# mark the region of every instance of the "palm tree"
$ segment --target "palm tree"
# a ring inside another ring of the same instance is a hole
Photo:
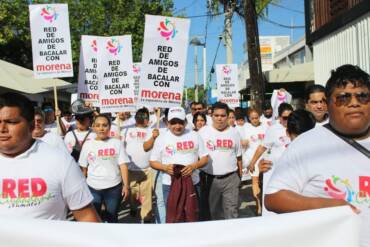
[[[208,0],[208,10],[213,14],[219,14],[219,11],[222,5],[225,16],[225,34],[224,36],[227,54],[227,63],[232,63],[232,17],[234,13],[243,18],[245,22],[249,69],[251,85],[251,105],[261,112],[264,99],[264,82],[261,65],[261,61],[259,41],[259,36],[257,20],[258,16],[266,14],[267,5],[271,2],[276,2],[276,0]]]

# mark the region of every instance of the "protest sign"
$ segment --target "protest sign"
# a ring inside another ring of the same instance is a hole
[[[4,215],[0,227],[0,241],[9,247],[23,246],[21,247],[36,246],[40,247],[61,246],[77,247],[82,246],[163,246],[222,247],[226,246],[241,247],[247,246],[260,247],[285,247],[289,246],[310,247],[316,246],[325,247],[341,246],[352,247],[359,247],[359,217],[354,214],[348,206],[306,211],[266,217],[260,217],[241,219],[210,221],[206,222],[177,224],[103,224],[45,220],[31,220],[24,217],[20,218],[11,218]]]
[[[73,77],[73,69],[71,47],[68,12],[68,4],[38,4],[36,5],[29,5],[30,21],[30,25],[32,41],[33,67],[34,75],[35,78],[46,78],[69,77]]]
[[[83,35],[81,38],[80,61],[79,64],[78,89],[78,97],[90,103],[94,106],[99,107],[99,92],[98,88],[97,65],[97,36],[89,36]]]
[[[138,103],[142,105],[149,105],[153,107],[167,107],[180,106],[182,102],[182,97],[185,75],[185,71],[189,34],[190,20],[170,17],[145,15],[145,26],[144,41],[142,61],[142,73],[140,77],[140,86]]]
[[[239,96],[238,70],[237,64],[217,64],[216,67],[217,84],[218,98],[219,101],[227,104],[231,107],[240,107]]]
[[[97,41],[98,57],[97,55],[98,67],[97,65],[99,82],[98,89],[99,87],[99,98],[100,110],[102,113],[109,112],[117,112],[133,110],[135,106],[134,97],[134,84],[133,82],[131,36],[126,34],[125,36],[107,37],[98,37]]]
[[[141,73],[141,63],[134,63],[133,66],[133,70],[134,86],[135,102],[136,103],[137,103],[139,92],[140,75]]]

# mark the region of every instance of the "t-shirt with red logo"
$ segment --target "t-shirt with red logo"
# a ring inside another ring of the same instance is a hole
[[[248,145],[242,156],[243,160],[243,167],[247,167],[250,163],[259,145],[261,145],[264,139],[267,127],[263,123],[258,126],[254,126],[251,124],[245,124],[244,127],[244,136],[242,136],[243,141],[244,140],[248,140]],[[254,176],[258,176],[259,170],[255,168],[255,172],[251,175]],[[254,167],[257,168],[258,166]]]
[[[119,165],[125,164],[129,162],[129,159],[124,149],[123,144],[120,140],[113,138],[109,138],[106,140],[90,140],[85,143],[80,154],[79,163],[81,167],[88,167],[87,178],[87,184],[91,187],[99,190],[113,187],[121,183],[122,179],[120,171]]]
[[[290,138],[287,136],[286,129],[283,125],[278,122],[274,123],[271,127],[267,128],[264,140],[263,140],[262,144],[265,148],[269,149],[272,157],[274,157],[274,160],[278,160],[290,143]]]
[[[119,127],[114,123],[112,123],[110,128],[109,137],[120,139],[121,139],[121,131]]]
[[[199,158],[209,155],[204,146],[204,143],[201,138],[197,132],[185,129],[184,133],[180,136],[173,135],[171,131],[167,131],[159,136],[156,140],[150,157],[150,161],[157,161],[163,164],[177,164],[186,166],[194,163],[198,161],[198,157]],[[162,177],[162,183],[166,185],[171,185],[171,177],[165,172]],[[192,175],[193,184],[197,184],[199,181],[199,171],[195,170]]]
[[[273,125],[273,119],[272,117],[268,118],[266,118],[263,114],[260,118],[261,123],[264,124],[264,125],[269,127]]]
[[[61,136],[51,132],[47,132],[41,137],[35,139],[39,139],[45,142],[55,148],[66,151],[68,154],[68,151],[64,142]]]
[[[202,168],[202,170],[209,174],[214,175],[224,175],[235,171],[238,169],[237,162],[237,157],[242,156],[242,151],[240,141],[240,135],[236,129],[229,127],[223,131],[219,131],[212,126],[205,126],[198,131],[205,143],[205,146],[209,153],[209,159],[208,163],[206,167]]]
[[[13,158],[5,157],[0,154],[0,168],[2,169],[0,173],[0,215],[4,215],[13,217],[32,218],[60,220],[66,220],[67,209],[74,210],[80,209],[91,203],[93,198],[90,192],[80,169],[72,157],[67,153],[52,147],[43,141],[35,140],[32,146],[25,152]]]
[[[279,161],[266,189],[266,194],[271,194],[283,190],[289,190],[308,197],[316,197],[340,199],[345,200],[361,210],[359,215],[361,219],[360,234],[360,247],[370,246],[370,160],[363,154],[325,128],[322,127],[311,130],[298,136],[290,145]],[[368,149],[370,149],[370,137],[357,142]]]
[[[65,136],[64,141],[65,145],[66,145],[67,149],[71,154],[74,146],[75,146],[76,142],[76,140],[71,130]],[[85,137],[88,133],[88,131],[80,131],[77,129],[75,129],[74,132],[76,135],[76,136],[80,143],[81,144],[85,138]],[[88,140],[92,140],[96,138],[96,134],[92,131],[91,131],[86,139],[86,141]]]
[[[151,151],[145,153],[143,146],[144,142],[150,139],[152,135],[152,128],[147,128],[136,127],[132,128],[125,129],[123,135],[124,137],[124,144],[128,155],[130,160],[128,163],[128,169],[131,170],[138,171],[149,167],[149,160]]]

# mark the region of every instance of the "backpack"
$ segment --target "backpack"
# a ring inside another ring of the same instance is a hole
[[[87,138],[91,132],[91,130],[89,130],[82,142],[81,145],[74,131],[73,129],[72,132],[74,136],[75,140],[75,144],[72,150],[71,155],[75,160],[77,162],[78,162],[82,148]]]

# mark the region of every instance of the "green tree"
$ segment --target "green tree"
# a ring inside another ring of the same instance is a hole
[[[225,17],[224,39],[227,50],[227,63],[232,63],[232,45],[231,47],[232,39],[232,19],[234,12],[245,20],[247,48],[248,52],[248,59],[251,84],[251,100],[252,106],[261,111],[264,100],[264,83],[261,65],[261,60],[259,44],[259,38],[257,20],[258,16],[267,14],[267,7],[270,2],[277,2],[277,0],[208,0],[208,8],[211,13],[215,14],[219,14],[222,6]]]
[[[72,52],[75,76],[73,81],[76,81],[78,68],[81,35],[89,35],[108,36],[132,34],[133,57],[134,61],[141,61],[145,20],[145,14],[172,16],[173,4],[172,0],[97,0],[93,1],[89,0],[56,0],[52,1],[40,0],[36,3],[68,3],[69,13]],[[5,60],[27,68],[32,69],[32,55],[31,40],[28,9],[28,1],[24,0],[2,0],[0,3],[0,58]]]

